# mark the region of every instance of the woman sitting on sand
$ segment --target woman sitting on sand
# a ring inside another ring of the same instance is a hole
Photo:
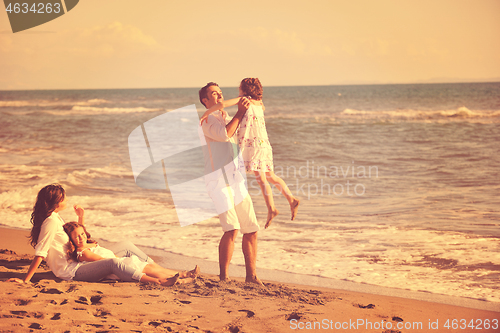
[[[74,222],[68,222],[62,227],[69,237],[70,241],[68,245],[68,259],[77,262],[93,262],[109,258],[117,258],[111,250],[99,246],[95,240],[92,240],[84,225]],[[193,270],[188,272],[184,271],[179,273],[162,267],[153,262],[151,263],[141,261],[137,256],[133,255],[129,257],[118,258],[124,264],[132,267],[136,270],[131,278],[143,282],[150,282],[168,286],[178,283],[187,283],[192,282],[199,272],[198,265]],[[115,274],[107,277],[115,280]]]
[[[31,244],[35,249],[35,256],[24,279],[13,278],[8,280],[23,283],[28,283],[41,263],[44,259],[53,273],[60,279],[93,282],[97,282],[112,274],[124,281],[133,281],[136,268],[126,264],[119,258],[110,258],[89,262],[80,262],[67,259],[68,244],[70,240],[63,228],[65,223],[58,213],[66,208],[66,197],[64,188],[59,183],[46,186],[39,191],[31,216],[32,227],[30,236]],[[114,254],[121,257],[137,256],[140,261],[157,266],[145,253],[129,242],[122,242],[113,247]],[[78,218],[78,224],[84,226],[84,209],[75,204],[74,208]],[[143,275],[140,281],[149,281],[168,286],[172,284],[172,279],[159,279],[152,281]],[[190,277],[195,277],[198,271],[195,267],[195,270],[184,274]]]

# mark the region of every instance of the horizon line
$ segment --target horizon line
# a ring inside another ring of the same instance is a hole
[[[265,85],[269,88],[280,87],[319,87],[342,86],[360,86],[381,85],[379,86],[388,85],[417,85],[430,84],[428,85],[437,84],[453,84],[476,83],[500,83],[500,78],[484,81],[471,80],[465,81],[423,81],[400,83],[364,83],[322,84],[300,85]],[[135,90],[158,89],[198,89],[202,87],[191,86],[193,87],[144,87],[140,88],[136,87],[126,88],[55,88],[47,89],[43,88],[23,89],[0,89],[0,91],[61,91],[84,90]],[[235,88],[238,86],[231,86],[219,85],[224,88]]]

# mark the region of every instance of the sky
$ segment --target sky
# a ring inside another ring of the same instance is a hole
[[[243,1],[81,0],[75,8],[57,19],[25,31],[13,34],[6,11],[0,12],[0,90],[144,88],[199,87],[210,81],[216,81],[222,86],[237,86],[243,77],[259,77],[264,86],[283,86],[489,81],[500,81],[500,0],[421,0],[297,1]]]

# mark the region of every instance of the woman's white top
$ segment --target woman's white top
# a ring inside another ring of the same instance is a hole
[[[83,263],[76,262],[68,259],[67,253],[69,241],[69,237],[63,229],[64,221],[55,211],[50,216],[46,218],[42,225],[35,251],[36,256],[44,257],[47,264],[55,276],[64,280],[72,280],[76,271]]]

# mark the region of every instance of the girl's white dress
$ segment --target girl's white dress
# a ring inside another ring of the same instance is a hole
[[[145,267],[148,263],[146,262],[142,262],[137,256],[133,255],[129,257],[123,257],[117,258],[121,261],[126,265],[133,267],[135,271],[133,278],[140,281],[141,276],[142,277],[143,273],[142,273]],[[95,245],[97,247],[87,248],[82,251],[77,251],[77,256],[78,258],[82,255],[83,251],[88,250],[104,258],[116,258],[115,254],[111,250]],[[116,275],[112,274],[106,277],[108,279],[119,279]]]
[[[247,172],[254,171],[261,171],[266,172],[273,171],[273,163],[272,148],[269,141],[265,124],[263,107],[258,105],[251,104],[241,122],[237,132],[238,143],[241,150],[245,166]]]

